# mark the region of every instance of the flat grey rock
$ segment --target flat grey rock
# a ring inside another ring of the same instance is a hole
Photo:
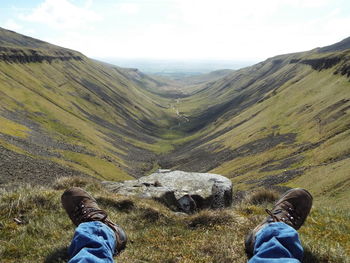
[[[185,172],[181,171],[160,170],[148,176],[141,177],[137,180],[132,180],[121,182],[114,182],[106,181],[102,183],[106,188],[113,192],[127,196],[136,196],[142,198],[151,198],[160,201],[169,207],[174,210],[188,213],[192,213],[198,210],[207,208],[212,209],[224,208],[231,205],[232,201],[232,182],[227,178],[217,174]]]

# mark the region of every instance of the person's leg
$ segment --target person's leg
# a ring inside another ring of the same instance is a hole
[[[95,199],[88,193],[81,188],[73,187],[62,194],[61,198],[62,204],[68,215],[75,226],[77,226],[75,234],[68,252],[71,258],[70,263],[85,262],[92,262],[96,263],[101,262],[113,262],[113,255],[119,254],[123,250],[125,249],[127,241],[127,235],[121,227],[111,221],[105,211],[99,208]]]
[[[88,222],[82,223],[77,227],[73,238],[70,246],[68,252],[70,258],[69,263],[80,263],[84,262],[103,263],[112,263],[116,244],[116,240],[114,232],[106,225],[101,222],[97,221]]]
[[[265,262],[289,262],[293,263],[300,262],[303,256],[303,249],[301,245],[297,231],[304,223],[311,209],[313,199],[310,193],[304,189],[296,188],[288,191],[278,200],[272,210],[265,210],[270,215],[247,235],[245,242],[245,249],[249,258],[252,257],[249,263]]]
[[[286,224],[281,222],[271,223],[267,225],[259,231],[256,235],[254,250],[254,256],[250,259],[249,263],[274,262],[283,262],[298,263],[302,261],[303,255],[303,249],[301,245],[297,231],[293,228]]]

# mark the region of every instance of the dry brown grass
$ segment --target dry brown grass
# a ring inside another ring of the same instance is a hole
[[[64,190],[68,189],[72,187],[80,187],[85,189],[88,191],[102,190],[104,189],[101,185],[99,180],[95,178],[91,177],[80,177],[74,176],[76,177],[62,177],[56,180],[54,184],[53,185],[53,189],[58,190]]]
[[[217,211],[204,210],[190,217],[188,225],[191,227],[211,227],[217,225],[219,225],[230,224],[234,222],[234,217],[229,213],[225,210],[215,210]]]
[[[276,191],[271,189],[264,188],[260,188],[258,189],[253,191],[245,197],[245,202],[249,204],[258,205],[266,203],[272,203],[279,199],[280,194]]]

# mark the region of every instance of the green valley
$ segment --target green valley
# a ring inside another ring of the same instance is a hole
[[[33,181],[46,183],[65,175],[87,175],[106,180],[121,180],[144,175],[158,168],[182,169],[188,171],[210,171],[230,177],[240,191],[260,186],[280,188],[299,186],[307,187],[328,204],[344,204],[349,192],[349,118],[349,74],[350,60],[349,39],[331,46],[300,53],[277,56],[249,67],[234,71],[219,71],[205,76],[188,78],[182,82],[154,76],[148,76],[135,69],[126,69],[89,59],[80,53],[1,29],[0,45],[1,109],[0,146],[5,157],[1,169],[4,184]],[[45,167],[45,177],[36,166]]]
[[[74,229],[62,208],[59,199],[64,190],[72,186],[82,187],[93,194],[103,209],[107,209],[110,217],[125,228],[130,238],[127,250],[117,259],[126,262],[247,262],[243,242],[244,236],[266,216],[265,210],[285,190],[295,187],[307,188],[314,196],[314,207],[308,220],[300,232],[305,249],[304,262],[347,262],[349,257],[350,131],[350,37],[333,45],[304,52],[276,56],[252,66],[236,70],[220,70],[207,74],[176,79],[169,79],[163,76],[147,75],[137,69],[125,68],[94,60],[76,51],[63,48],[0,28],[0,252],[1,262],[67,262],[67,247]],[[226,209],[211,211],[205,210],[193,215],[183,215],[175,213],[159,202],[113,194],[102,187],[100,181],[122,181],[147,175],[160,168],[186,171],[218,173],[232,180],[234,191],[233,205]]]

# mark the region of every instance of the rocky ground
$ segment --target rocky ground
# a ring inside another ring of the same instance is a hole
[[[0,188],[4,188],[13,187],[25,183],[29,183],[35,185],[49,185],[58,178],[68,176],[87,176],[80,172],[58,164],[49,160],[41,159],[34,158],[29,156],[11,151],[0,145],[0,169],[1,173],[0,182]]]

